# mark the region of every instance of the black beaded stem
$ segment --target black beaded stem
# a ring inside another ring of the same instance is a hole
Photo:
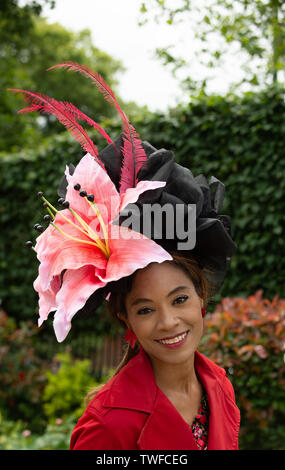
[[[81,197],[86,197],[87,196],[87,192],[85,190],[81,190],[83,191],[79,191],[81,192],[79,193]]]
[[[47,215],[44,216],[43,219],[44,217],[45,222],[49,222],[51,220],[51,216],[47,214]]]
[[[74,189],[78,191],[82,188],[81,187],[79,183],[78,183],[74,185]]]
[[[62,204],[63,207],[65,208],[69,208],[70,205],[68,201],[64,201]]]
[[[43,227],[41,225],[37,224],[36,230],[39,232],[43,232]]]
[[[38,197],[42,198],[41,197],[43,196],[43,192],[39,192],[37,193]]]
[[[59,198],[58,201],[59,204],[62,205],[63,205],[64,201],[65,201],[64,198]]]
[[[90,202],[94,202],[94,198],[95,199],[93,194],[89,194],[88,196],[87,194],[87,198]]]
[[[25,243],[27,247],[31,248],[33,245],[32,241],[28,241]]]
[[[34,229],[37,230],[37,228],[41,225],[37,223],[37,224],[34,225]]]

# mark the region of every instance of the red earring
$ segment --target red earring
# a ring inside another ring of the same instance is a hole
[[[126,333],[124,337],[125,341],[129,343],[132,349],[134,348],[136,343],[137,339],[136,335],[128,328],[127,327]]]
[[[205,308],[202,308],[202,317],[204,318],[206,314],[206,307],[208,306],[205,306]]]

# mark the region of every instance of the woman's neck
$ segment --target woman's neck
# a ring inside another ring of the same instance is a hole
[[[198,378],[195,371],[194,362],[194,352],[193,355],[185,362],[177,364],[166,363],[156,359],[150,358],[152,365],[157,385],[163,392],[168,394],[175,393],[180,393],[189,395],[192,393],[193,389],[197,389],[197,385],[199,388],[199,383]]]

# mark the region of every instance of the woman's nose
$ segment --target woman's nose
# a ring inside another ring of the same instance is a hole
[[[166,307],[161,307],[158,312],[157,321],[157,329],[161,330],[170,331],[174,328],[179,324],[179,320],[176,315],[169,306],[164,306]]]

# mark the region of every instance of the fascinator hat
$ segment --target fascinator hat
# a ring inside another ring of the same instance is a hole
[[[13,89],[9,91],[21,93],[27,104],[19,113],[36,111],[54,115],[67,129],[81,145],[86,153],[76,166],[69,163],[58,189],[59,200],[54,204],[47,200],[43,193],[38,193],[47,212],[44,218],[49,224],[45,229],[38,223],[34,227],[41,234],[36,238],[35,247],[31,241],[26,244],[35,250],[39,263],[38,276],[33,284],[39,296],[39,327],[46,320],[51,312],[55,312],[53,324],[57,340],[62,343],[70,331],[72,319],[76,314],[96,308],[115,291],[117,281],[154,262],[160,263],[173,259],[170,252],[181,249],[196,259],[209,278],[216,294],[221,287],[232,256],[236,248],[231,236],[231,222],[229,216],[220,214],[225,191],[224,184],[212,175],[208,183],[204,175],[193,176],[190,170],[176,163],[174,153],[169,150],[155,148],[146,141],[142,141],[126,115],[120,107],[111,89],[100,75],[87,67],[70,61],[53,66],[49,69],[63,68],[83,74],[92,81],[108,102],[115,107],[122,121],[122,133],[113,141],[101,126],[70,103],[59,101],[42,94],[25,90]],[[86,123],[100,133],[108,143],[100,152],[81,123]],[[145,221],[145,209],[151,207],[173,209],[171,223],[164,217],[157,222],[151,211]],[[129,222],[130,207],[132,216],[131,228]]]

